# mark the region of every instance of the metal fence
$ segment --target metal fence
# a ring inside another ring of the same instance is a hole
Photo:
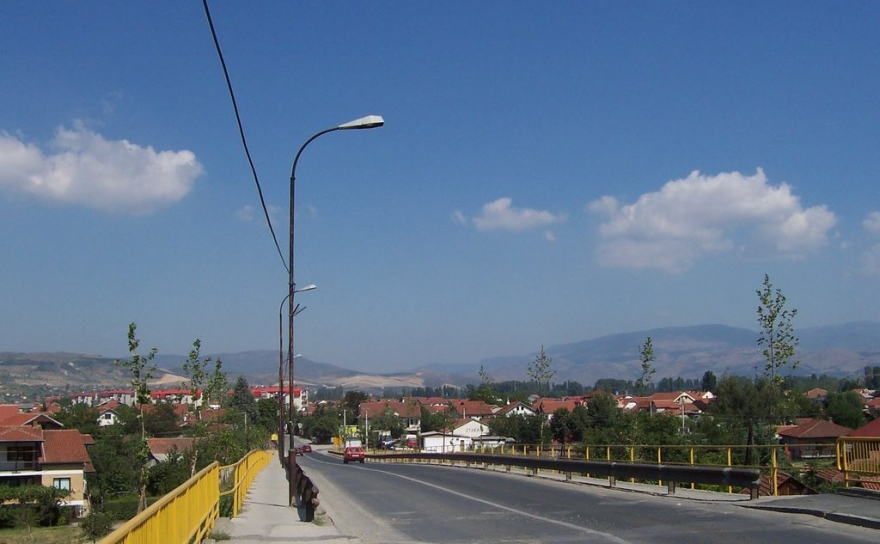
[[[248,489],[256,474],[269,463],[270,453],[255,449],[236,464],[222,467],[215,461],[98,542],[102,544],[172,544],[201,543],[209,534],[219,516],[221,472],[233,480],[232,488],[222,495],[233,494],[233,517],[238,514]]]
[[[846,437],[842,437],[837,440],[836,449],[837,467],[843,474],[844,481],[847,486],[852,482],[864,483],[869,481],[880,486],[880,438]]]
[[[505,455],[574,461],[578,460],[611,463],[626,463],[644,465],[716,468],[741,468],[758,470],[765,477],[766,491],[775,496],[779,494],[780,472],[785,471],[812,471],[823,466],[833,469],[835,461],[847,486],[852,482],[864,482],[873,478],[880,483],[880,438],[860,439],[843,437],[838,441],[836,451],[834,443],[748,445],[689,445],[553,444],[501,444],[496,446],[474,445],[462,448],[456,445],[457,452],[498,455]],[[420,453],[443,454],[448,453],[441,448],[419,450]],[[373,458],[392,452],[378,450],[373,452]],[[733,486],[724,486],[729,493],[740,491]],[[657,485],[663,485],[663,480],[656,476]],[[692,490],[698,482],[690,482]]]

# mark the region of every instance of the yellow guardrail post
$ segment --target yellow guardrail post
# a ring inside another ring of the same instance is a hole
[[[662,446],[658,446],[657,449],[657,462],[658,466],[662,464]],[[662,486],[663,484],[662,480],[658,480],[658,485]]]
[[[727,447],[727,466],[730,467],[732,466],[732,449],[731,447]],[[728,486],[728,493],[733,493],[732,486]]]
[[[692,445],[689,449],[690,450],[689,454],[690,460],[690,466],[694,466],[695,462],[695,449]],[[692,481],[691,484],[691,490],[695,489],[695,485]]]
[[[630,462],[634,464],[635,458],[635,446],[631,444],[630,449]],[[630,482],[633,483],[635,482],[635,478],[630,478]]]

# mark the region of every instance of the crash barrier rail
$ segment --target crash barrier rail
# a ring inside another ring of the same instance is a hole
[[[837,468],[843,473],[843,477],[846,487],[849,487],[851,482],[858,482],[871,481],[880,483],[880,438],[858,437],[839,437],[836,443],[837,459]]]
[[[549,470],[564,473],[568,481],[576,473],[609,478],[609,485],[614,486],[618,479],[634,479],[663,481],[667,483],[669,493],[674,493],[678,483],[708,484],[744,488],[749,489],[751,499],[757,498],[760,481],[760,470],[750,468],[692,466],[665,464],[650,464],[633,462],[572,460],[560,458],[486,454],[482,453],[391,453],[377,457],[382,460],[399,460],[446,461],[453,464],[457,463],[505,466],[509,472],[511,466],[531,470],[535,476],[539,470]]]
[[[766,477],[767,493],[774,496],[778,495],[779,470],[797,470],[806,468],[807,462],[814,465],[825,463],[831,468],[836,456],[834,443],[797,444],[745,445],[586,445],[582,444],[552,445],[529,444],[469,445],[456,440],[453,444],[430,449],[417,450],[424,453],[469,452],[575,460],[640,463],[655,465],[676,465],[696,467],[734,467],[760,470]],[[382,455],[385,450],[371,450],[376,455]],[[733,486],[728,486],[728,493],[734,493]],[[662,486],[664,481],[658,480],[658,484]],[[690,488],[696,488],[693,481]]]
[[[319,489],[304,472],[301,467],[296,461],[296,451],[289,453],[286,467],[286,471],[289,484],[289,497],[290,503],[303,508],[305,512],[305,522],[313,522],[315,511],[320,502],[318,498]]]
[[[256,474],[269,462],[269,453],[259,450],[253,450],[236,464],[222,467],[215,461],[99,541],[99,544],[123,544],[188,543],[199,544],[207,538],[220,514],[219,509],[221,495],[233,494],[233,518],[240,510],[241,502]],[[225,481],[230,475],[234,480],[233,489],[220,494],[221,479]],[[221,478],[221,472],[227,476]]]

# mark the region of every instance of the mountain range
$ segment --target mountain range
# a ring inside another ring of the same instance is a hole
[[[610,335],[583,341],[544,347],[545,353],[552,359],[551,370],[556,372],[554,381],[574,380],[590,386],[599,378],[635,379],[640,372],[639,347],[651,336],[655,355],[656,380],[665,377],[700,378],[707,369],[717,374],[752,375],[763,370],[764,362],[755,331],[721,325],[692,326],[662,328]],[[309,387],[327,386],[376,391],[386,388],[475,384],[481,366],[495,381],[527,379],[526,369],[538,354],[534,353],[488,358],[475,363],[453,364],[437,363],[398,373],[367,373],[300,358],[295,360],[295,376],[298,384]],[[797,356],[800,362],[795,374],[827,374],[840,377],[860,374],[865,366],[880,366],[880,322],[855,322],[841,325],[800,329]],[[125,386],[127,375],[109,359],[98,356],[66,353],[22,353],[0,352],[0,385],[46,385],[71,389]],[[231,379],[243,374],[251,384],[277,384],[279,356],[275,349],[244,352],[212,354],[213,359],[219,358]],[[162,368],[160,385],[170,385],[186,380],[181,369],[186,357],[175,355],[158,355],[155,362]]]

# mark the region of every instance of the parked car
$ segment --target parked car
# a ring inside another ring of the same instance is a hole
[[[303,455],[303,448],[301,447],[295,447],[294,450],[295,455]]]
[[[394,439],[389,439],[379,443],[379,448],[386,450],[394,450],[398,444],[398,440]]]
[[[343,456],[343,460],[344,464],[348,464],[350,462],[358,461],[363,464],[365,460],[365,452],[363,448],[359,446],[353,446],[345,448]]]
[[[307,444],[306,444],[302,446],[302,452],[305,453],[312,453],[312,449],[311,445]]]

